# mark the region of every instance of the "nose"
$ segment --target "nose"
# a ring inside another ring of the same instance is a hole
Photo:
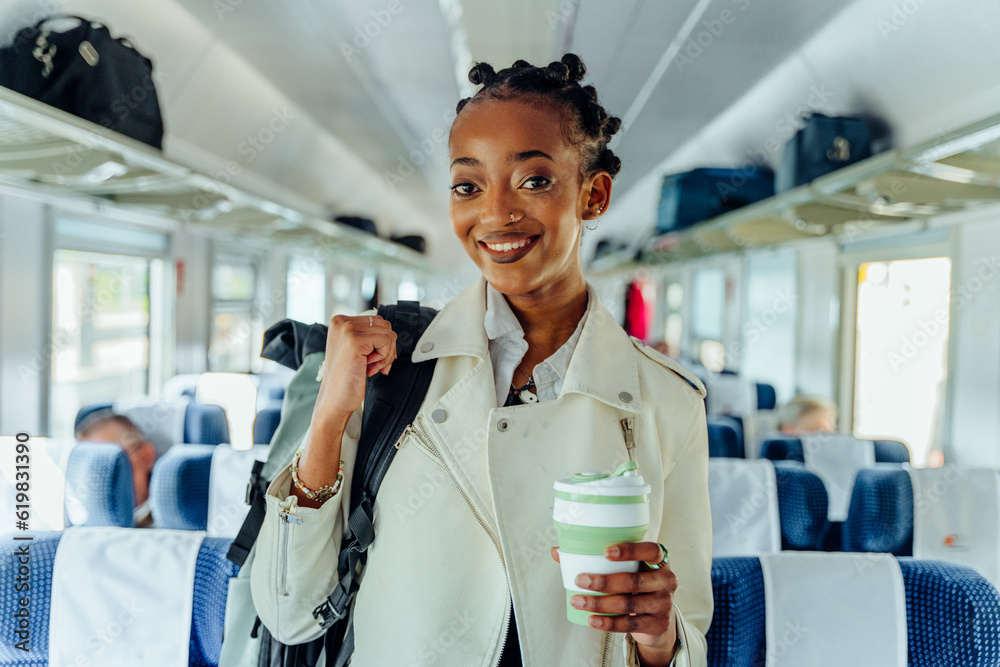
[[[502,187],[495,187],[490,189],[482,199],[483,205],[480,215],[481,224],[502,227],[511,223],[511,213],[518,217],[515,207],[515,198],[508,188]]]

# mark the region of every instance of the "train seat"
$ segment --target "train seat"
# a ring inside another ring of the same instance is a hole
[[[1000,478],[996,469],[947,466],[940,469],[904,469],[885,466],[859,472],[848,517],[844,524],[843,550],[862,552],[882,551],[898,555],[954,561],[974,567],[995,584],[1000,585]]]
[[[207,531],[210,536],[235,538],[249,510],[247,502],[247,486],[255,461],[265,461],[269,450],[269,445],[257,445],[248,450],[236,450],[225,444],[214,448],[211,460],[207,512]]]
[[[275,407],[273,406],[259,409],[254,420],[253,427],[253,438],[254,444],[270,444],[272,438],[278,426],[280,419],[280,406]],[[710,456],[712,449],[711,440],[712,434],[711,428],[709,432],[710,442]]]
[[[739,445],[738,427],[731,418],[723,417],[714,417],[707,420],[709,456],[714,457],[743,458]]]
[[[755,383],[756,395],[756,410],[774,410],[777,404],[776,395],[776,391],[773,385],[765,383]]]
[[[816,550],[820,549],[829,530],[828,513],[828,496],[822,480],[799,464],[788,462],[773,462],[774,468],[781,529],[782,550]]]
[[[706,409],[708,416],[742,416],[757,410],[757,389],[755,383],[750,382],[736,375],[726,374],[717,374],[709,376],[705,382],[706,388]]]
[[[208,525],[208,512],[210,473],[213,453],[217,447],[213,445],[191,444],[179,444],[172,448],[154,464],[150,488],[150,504],[153,518],[156,528],[170,528],[184,530],[206,530]]]
[[[194,444],[216,445],[230,442],[230,437],[227,417],[224,408],[218,405],[202,404],[192,402],[188,405],[185,413],[184,432],[184,442]]]
[[[843,552],[878,552],[891,553],[897,556],[913,556],[913,529],[914,513],[913,491],[909,475],[905,470],[892,466],[880,467],[860,471],[855,481],[848,517],[843,526]]]
[[[126,609],[148,609],[158,628],[171,620],[175,626],[190,623],[190,631],[176,651],[187,653],[190,667],[216,667],[219,661],[229,580],[239,569],[225,557],[231,540],[168,531],[107,528],[73,528],[72,531],[105,531],[89,536],[100,540],[90,555],[91,560],[107,554],[108,547],[121,547],[111,551],[115,558],[97,570],[88,570],[88,579],[97,579],[93,586],[117,592]],[[134,622],[127,623],[117,620],[123,612],[120,606],[112,618],[87,606],[84,610],[65,607],[52,609],[61,604],[52,599],[57,550],[68,532],[23,532],[15,537],[33,537],[30,541],[13,539],[15,535],[7,535],[0,543],[0,630],[6,640],[0,643],[0,667],[41,667],[50,664],[50,648],[55,650],[58,640],[50,636],[49,623],[52,616],[78,619],[82,626],[75,631],[93,632],[95,640],[80,652],[92,664],[107,664],[108,654],[123,648],[135,648],[137,644],[128,637],[150,628],[141,615],[134,616]],[[149,586],[147,582],[124,582],[120,576],[118,560],[146,560],[153,544],[174,547],[155,557],[173,566],[172,558],[191,549],[194,558],[193,588],[179,587],[176,598],[165,602],[161,586]],[[20,607],[15,585],[20,565],[19,552],[26,544],[28,549],[32,586],[27,608]],[[31,636],[26,652],[16,647],[18,625],[25,609],[30,620]],[[126,641],[106,643],[109,637],[122,638]],[[93,653],[102,648],[107,649],[103,658]],[[193,606],[187,606],[193,594]]]
[[[897,560],[905,592],[906,635],[908,664],[914,667],[983,667],[1000,663],[1000,593],[983,577],[967,566],[939,561],[904,558]],[[767,619],[764,576],[760,561],[757,557],[715,558],[712,568],[714,614],[708,634],[708,664],[713,667],[748,667],[768,663],[766,633]],[[824,625],[813,623],[809,631],[795,635],[793,640],[807,642],[819,641],[831,646],[830,654],[837,656],[830,664],[840,664],[844,658],[845,636],[823,632]],[[774,658],[789,647],[780,642],[772,652]],[[814,599],[813,604],[822,605],[826,600]]]
[[[247,483],[255,460],[265,461],[269,447],[261,444],[249,450],[234,450],[228,443],[217,446],[182,444],[176,446],[155,464],[150,492],[151,508],[156,527],[184,530],[206,530],[210,536],[235,538],[249,509],[246,500]]]
[[[791,460],[804,462],[804,455],[801,438],[795,437],[775,437],[766,439],[761,446],[760,457],[775,460]],[[893,440],[874,440],[875,463],[909,463],[911,459],[908,449],[904,443]]]
[[[780,551],[782,542],[781,526],[775,469],[771,462],[763,460],[750,461],[730,458],[710,458],[708,482],[713,526],[713,557],[754,555],[758,553]]]
[[[124,451],[119,444],[89,442],[77,444],[69,453],[65,474],[64,504],[66,524],[78,526],[108,526],[131,527],[133,523],[133,484],[131,467]]]
[[[230,441],[228,421],[225,410],[220,406],[197,403],[190,396],[170,401],[159,401],[152,399],[131,399],[127,401],[94,403],[80,408],[75,419],[74,429],[78,429],[87,418],[102,410],[109,410],[130,418],[150,441],[156,445],[158,453],[162,455],[174,445],[181,442],[199,444],[218,444]]]

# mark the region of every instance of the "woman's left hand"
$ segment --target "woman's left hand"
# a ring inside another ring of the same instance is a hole
[[[606,595],[575,595],[570,598],[571,605],[576,608],[596,613],[622,614],[618,616],[591,615],[588,619],[590,626],[604,631],[629,633],[638,645],[643,665],[668,665],[673,657],[677,636],[675,618],[672,608],[672,597],[677,587],[677,579],[667,563],[658,569],[650,569],[645,563],[660,563],[664,557],[661,547],[653,542],[615,544],[606,549],[605,556],[612,561],[641,561],[639,571],[634,573],[594,574],[579,574],[575,582],[581,589],[592,590]],[[559,562],[557,548],[552,547],[552,557]]]

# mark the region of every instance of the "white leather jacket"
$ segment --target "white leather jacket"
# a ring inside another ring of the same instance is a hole
[[[584,470],[610,471],[628,457],[621,419],[634,417],[635,460],[652,489],[648,539],[666,545],[679,585],[673,599],[682,646],[675,657],[676,667],[705,667],[705,637],[714,610],[711,583],[711,519],[707,484],[708,454],[702,383],[678,364],[627,335],[599,300],[592,304],[558,400],[499,409],[484,324],[485,282],[481,279],[444,307],[417,344],[414,361],[438,358],[431,386],[414,423],[406,429],[375,501],[375,538],[354,607],[355,667],[424,665],[489,666],[497,664],[505,640],[512,599],[524,667],[639,665],[634,642],[622,633],[607,633],[568,622],[559,565],[549,556],[558,539],[552,522],[553,481]],[[282,643],[302,643],[322,634],[312,612],[336,586],[338,554],[348,513],[350,476],[359,437],[360,412],[349,423],[342,448],[346,474],[342,491],[317,509],[299,507],[290,492],[290,473],[286,467],[266,492],[267,514],[258,539],[251,575],[252,596],[262,622]]]

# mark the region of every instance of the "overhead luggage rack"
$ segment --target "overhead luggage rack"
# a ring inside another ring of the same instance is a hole
[[[706,221],[684,230],[655,237],[642,252],[639,261],[612,267],[619,270],[640,265],[657,264],[720,253],[773,246],[823,236],[857,236],[874,230],[927,219],[933,216],[1000,203],[1000,114],[956,131],[942,135],[911,148],[887,151],[817,179],[811,183]]]
[[[177,221],[185,225],[264,238],[292,246],[316,247],[367,261],[385,261],[430,273],[438,272],[426,258],[408,248],[305,213],[208,176],[191,167],[167,159],[160,152],[140,142],[0,86],[0,183],[62,198],[80,198]]]

